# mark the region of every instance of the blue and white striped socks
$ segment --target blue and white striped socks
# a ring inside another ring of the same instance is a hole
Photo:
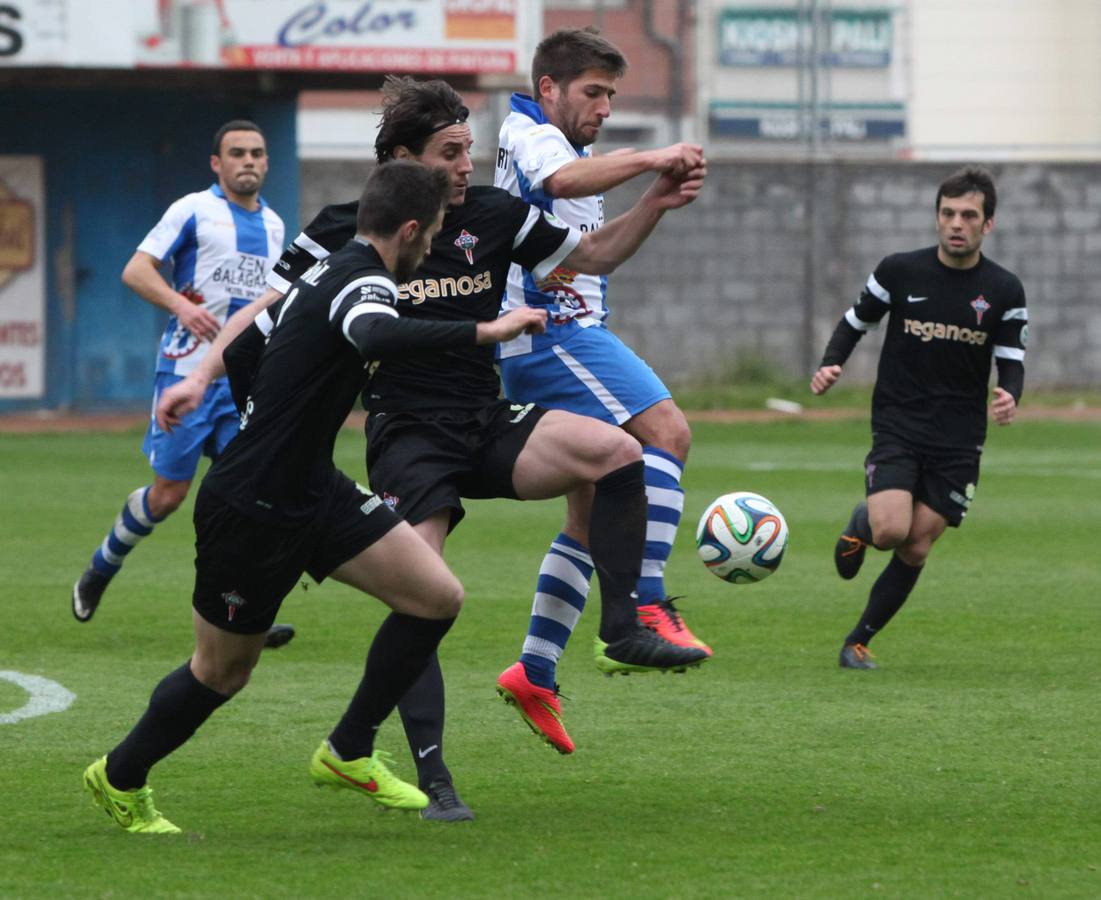
[[[126,557],[137,543],[152,532],[155,525],[163,520],[152,516],[148,508],[147,497],[150,486],[147,485],[132,492],[127,499],[111,530],[93,556],[91,564],[96,571],[110,578],[118,572]]]
[[[553,541],[540,567],[529,628],[520,659],[531,683],[553,690],[557,663],[585,605],[594,568],[588,549],[562,533]]]
[[[684,508],[684,490],[679,486],[684,467],[682,462],[670,453],[648,445],[644,450],[646,494],[648,502],[646,543],[641,575],[637,589],[639,606],[653,604],[665,599],[664,571],[670,555]]]
[[[547,688],[554,688],[557,664],[585,605],[593,572],[592,559],[587,549],[564,534],[559,534],[552,544],[540,568],[529,629],[520,659],[531,683]],[[641,577],[638,583],[638,605],[649,605],[665,599],[664,572],[683,511],[684,493],[680,486],[683,464],[671,454],[653,447],[646,447],[643,456],[648,507],[646,545]]]

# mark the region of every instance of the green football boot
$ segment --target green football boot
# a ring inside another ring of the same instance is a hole
[[[397,778],[387,767],[394,762],[390,754],[377,750],[370,756],[348,761],[339,759],[332,751],[327,740],[323,740],[313,756],[309,767],[310,777],[318,787],[324,786],[356,790],[385,807],[406,810],[423,810],[430,804],[426,794],[416,787]]]
[[[111,786],[106,775],[106,755],[89,766],[84,772],[83,781],[85,790],[91,793],[93,802],[102,809],[122,828],[131,833],[178,834],[182,831],[158,812],[153,804],[152,790],[148,785],[132,790],[119,790]]]

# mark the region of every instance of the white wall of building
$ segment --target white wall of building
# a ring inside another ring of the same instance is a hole
[[[909,0],[911,43],[910,139],[914,156],[925,159],[967,156],[990,158],[1101,158],[1101,2],[1091,0]]]

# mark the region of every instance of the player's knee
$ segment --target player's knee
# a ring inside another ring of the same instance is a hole
[[[871,522],[873,543],[875,547],[883,550],[896,548],[905,543],[908,536],[908,530],[900,524],[892,522],[879,523]]]
[[[147,501],[150,512],[155,519],[162,519],[175,512],[183,503],[188,495],[190,482],[177,482],[165,485],[158,485],[151,488],[147,496]]]
[[[911,567],[918,567],[924,565],[931,550],[932,542],[925,539],[925,541],[909,542],[903,544],[896,548],[895,552],[904,563]]]
[[[602,433],[601,447],[602,475],[642,460],[642,447],[636,439],[623,430],[610,427]]]
[[[458,579],[448,572],[448,576],[433,586],[432,590],[417,604],[422,611],[423,617],[434,619],[446,619],[458,617],[464,601],[464,590]]]
[[[207,687],[219,694],[228,698],[240,692],[249,682],[255,663],[250,660],[236,660],[222,662],[218,664],[202,668],[195,674],[199,681]]]
[[[691,431],[686,418],[680,410],[676,408],[675,415],[670,417],[657,445],[682,461],[686,461],[691,445]]]

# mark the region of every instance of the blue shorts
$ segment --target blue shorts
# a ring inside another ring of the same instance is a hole
[[[671,395],[661,380],[646,363],[609,330],[599,327],[587,327],[579,330],[563,342],[533,353],[505,358],[499,362],[506,397],[513,402],[534,403],[549,409],[560,409],[620,425]]]
[[[182,380],[182,376],[159,372],[156,376],[151,420],[145,436],[142,448],[156,474],[166,479],[180,481],[191,481],[194,477],[200,457],[203,453],[212,459],[217,457],[239,430],[239,414],[231,396],[228,380],[221,379],[207,389],[203,402],[197,409],[185,416],[182,422],[170,433],[163,432],[155,422],[155,410],[162,392],[172,385]]]

